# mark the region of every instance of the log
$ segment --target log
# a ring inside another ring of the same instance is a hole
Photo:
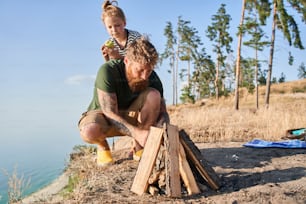
[[[131,191],[139,195],[142,195],[145,191],[146,193],[149,183],[148,185],[148,180],[152,172],[155,162],[161,143],[164,130],[160,128],[152,127],[151,126],[149,133],[144,149],[141,160],[140,160],[133,183],[131,189]]]
[[[208,184],[212,189],[217,190],[220,188],[220,183],[219,178],[213,169],[203,157],[201,154],[200,150],[197,148],[188,135],[184,130],[179,130],[180,141],[183,146],[186,153],[187,158],[196,168],[196,169],[201,176]]]
[[[161,145],[159,151],[159,152],[156,159],[154,168],[153,168],[151,176],[149,178],[149,184],[151,184],[155,183],[158,179],[159,175],[161,172],[165,167],[165,149],[164,145]]]
[[[166,131],[164,134],[164,143],[166,151],[165,163],[166,171],[166,192],[167,196],[172,197],[177,197],[175,198],[181,197],[181,187],[179,169],[179,141],[178,128],[175,126],[168,124],[166,127]]]
[[[192,195],[200,193],[200,190],[198,186],[192,171],[186,159],[184,148],[180,142],[179,155],[179,169],[181,177],[187,189],[188,195]]]

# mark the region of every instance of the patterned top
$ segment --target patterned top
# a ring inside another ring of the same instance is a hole
[[[141,35],[139,32],[131,30],[125,29],[127,32],[127,41],[123,49],[121,49],[117,41],[113,38],[109,38],[109,40],[113,42],[115,47],[119,52],[119,54],[123,57],[124,57],[126,53],[126,49],[129,44],[142,36]]]

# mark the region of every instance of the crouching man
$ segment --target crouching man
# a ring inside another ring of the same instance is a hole
[[[154,46],[146,38],[142,37],[129,45],[127,51],[126,55],[123,60],[111,60],[102,65],[97,73],[92,101],[89,106],[87,112],[83,113],[78,124],[81,136],[84,141],[88,143],[97,145],[97,164],[102,166],[109,164],[113,161],[109,146],[106,139],[107,137],[120,136],[130,136],[134,140],[132,149],[135,158],[140,158],[149,133],[150,126],[159,126],[166,122],[169,123],[169,118],[163,96],[163,87],[160,79],[154,70],[158,60],[158,54]]]

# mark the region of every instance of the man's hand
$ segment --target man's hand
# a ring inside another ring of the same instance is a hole
[[[134,128],[134,130],[132,134],[133,134],[132,137],[137,141],[140,146],[144,147],[146,143],[149,133],[149,130],[145,130],[137,128]]]
[[[130,124],[125,120],[118,114],[118,106],[117,97],[115,93],[108,93],[99,89],[97,89],[98,96],[99,100],[99,102],[101,105],[101,109],[106,118],[116,127],[118,131],[125,135],[133,137],[143,148],[145,144],[149,133],[149,130],[145,130],[138,127],[136,127]]]

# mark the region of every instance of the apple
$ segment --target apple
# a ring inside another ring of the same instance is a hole
[[[114,47],[114,43],[110,40],[108,40],[105,42],[105,46],[109,48],[113,48]]]

